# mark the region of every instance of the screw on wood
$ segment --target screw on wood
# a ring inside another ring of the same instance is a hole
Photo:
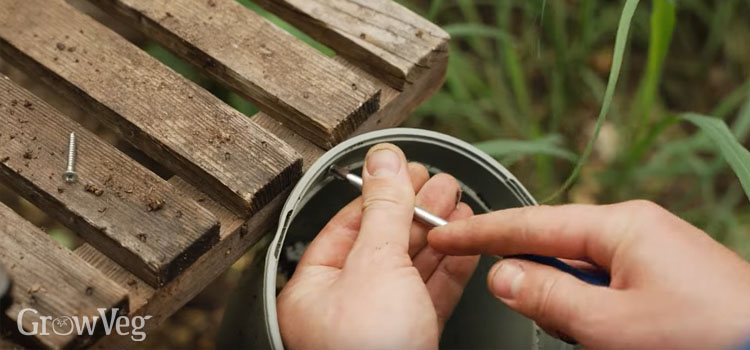
[[[76,149],[76,137],[74,132],[71,132],[69,137],[68,150],[68,157],[67,168],[63,175],[63,180],[67,183],[75,183],[77,180],[77,175],[74,169],[75,165]]]

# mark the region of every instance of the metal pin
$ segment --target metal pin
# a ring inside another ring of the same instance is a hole
[[[442,226],[447,224],[446,220],[415,205],[414,209],[415,219],[427,225],[434,227]],[[340,179],[347,181],[356,187],[361,191],[363,183],[362,178],[356,175],[351,173],[348,169],[334,165],[329,168],[330,172]]]
[[[67,183],[75,183],[77,180],[77,175],[75,171],[76,144],[76,137],[74,132],[71,132],[69,137],[68,150],[68,157],[67,168],[63,175],[63,180]]]
[[[582,270],[569,265],[563,261],[553,257],[542,256],[527,254],[504,256],[507,258],[515,258],[537,262],[537,263],[550,266],[574,276],[583,281],[590,284],[600,286],[609,286],[610,282],[610,275],[605,271],[594,271]],[[435,227],[446,225],[448,221],[415,205],[414,212],[414,218],[425,224]],[[361,190],[362,186],[362,178],[354,174],[350,173],[348,169],[334,165],[329,168],[329,171],[341,180],[345,180]]]

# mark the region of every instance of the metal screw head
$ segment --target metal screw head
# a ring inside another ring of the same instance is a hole
[[[63,173],[63,180],[67,183],[75,183],[77,180],[77,175],[75,172],[69,171],[65,171],[67,172]]]

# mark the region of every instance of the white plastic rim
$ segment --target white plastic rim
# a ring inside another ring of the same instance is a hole
[[[328,168],[352,152],[365,150],[379,143],[406,141],[428,144],[440,148],[440,152],[451,152],[470,162],[476,171],[483,171],[497,183],[487,183],[486,186],[503,186],[514,195],[522,205],[537,205],[533,198],[514,176],[496,161],[475,147],[459,139],[432,131],[408,128],[394,128],[371,132],[354,137],[341,143],[327,152],[311,166],[291,192],[282,210],[277,231],[268,249],[266,257],[263,284],[262,300],[268,339],[270,346],[275,349],[283,349],[276,308],[276,281],[279,258],[288,229],[296,214],[326,178],[330,179]],[[410,153],[405,150],[408,158]]]

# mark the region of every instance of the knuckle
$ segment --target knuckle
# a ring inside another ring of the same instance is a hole
[[[445,262],[438,265],[438,269],[441,273],[447,277],[450,282],[458,286],[462,286],[463,284],[461,276],[465,274],[465,268],[463,268],[461,264],[454,261],[449,260]]]
[[[434,179],[438,179],[445,182],[455,186],[458,187],[458,181],[452,175],[445,173],[438,173],[431,178]]]
[[[456,219],[463,219],[473,217],[474,213],[472,208],[467,204],[463,202],[459,202],[455,210],[459,213],[456,215]]]
[[[555,207],[548,205],[537,205],[535,206],[527,206],[519,208],[519,220],[524,223],[532,224],[538,221],[537,219],[540,214],[547,211],[553,210]]]
[[[558,289],[560,278],[558,277],[551,277],[543,280],[539,289],[539,293],[532,308],[532,313],[535,318],[548,319],[554,314],[554,305],[559,288]]]
[[[610,320],[597,315],[593,312],[586,312],[584,313],[577,313],[569,316],[569,321],[560,326],[560,330],[580,341],[587,339],[589,334],[596,334],[596,331],[600,330],[602,325],[607,324]]]
[[[666,210],[658,204],[648,200],[639,199],[625,202],[621,204],[627,211],[633,215],[639,216],[652,216],[655,214],[661,214]]]
[[[413,205],[408,193],[394,186],[384,186],[374,191],[370,191],[363,199],[363,206],[364,210],[373,210],[389,208],[396,208],[409,207]]]
[[[422,179],[429,179],[429,173],[425,166],[417,162],[408,162],[407,166],[411,175],[414,177]]]
[[[519,214],[515,219],[519,221],[517,226],[518,232],[515,232],[517,239],[525,245],[533,245],[537,238],[537,229],[533,226],[538,222],[537,218],[538,212],[551,208],[550,206],[545,205],[541,206],[530,206],[519,208]]]
[[[638,229],[645,225],[649,227],[655,224],[667,222],[670,215],[668,211],[659,205],[651,201],[639,199],[624,202],[614,206],[613,209],[617,211],[621,211],[620,220],[614,220],[620,230],[628,234],[624,236],[644,234],[645,230]]]

